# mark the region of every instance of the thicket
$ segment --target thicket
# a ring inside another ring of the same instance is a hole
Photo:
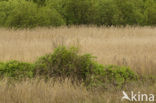
[[[112,25],[116,26],[121,25],[156,25],[156,0],[0,0],[0,26],[13,27],[21,28],[22,27],[30,27],[43,26],[50,26],[71,25],[79,25],[84,24],[89,25],[87,24],[100,25],[110,26]]]
[[[89,87],[103,87],[107,84],[109,84],[117,86],[122,86],[126,83],[130,81],[134,81],[138,78],[136,73],[133,72],[130,68],[122,66],[116,66],[112,65],[106,66],[99,64],[95,61],[95,57],[89,54],[80,55],[77,48],[74,48],[58,47],[53,53],[40,57],[34,64],[26,63],[15,61],[11,61],[4,63],[0,63],[0,76],[1,78],[8,77],[15,79],[30,78],[37,77],[41,77],[46,79],[51,78],[63,78],[61,79],[70,78],[73,82],[77,81],[79,83],[85,83],[83,84]]]

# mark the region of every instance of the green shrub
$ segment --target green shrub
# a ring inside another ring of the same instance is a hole
[[[137,78],[136,74],[131,70],[130,69],[130,68],[122,66],[115,66],[111,65],[106,67],[105,66],[105,70],[107,79],[108,80],[114,83],[115,84],[122,84],[131,80],[136,80]]]
[[[85,85],[90,86],[102,86],[107,83],[112,84],[116,86],[121,86],[125,83],[137,79],[137,75],[133,72],[127,67],[114,66],[112,65],[108,66],[104,66],[100,64],[97,63],[94,59],[94,57],[89,54],[81,55],[79,55],[77,49],[75,48],[70,48],[68,49],[64,47],[59,47],[51,54],[49,54],[40,58],[39,59],[36,63],[35,70],[35,75],[40,76],[47,77],[51,77],[55,78],[59,77],[66,78],[66,77],[70,78],[74,80],[84,81]]]
[[[133,72],[130,68],[122,66],[108,65],[109,66],[105,66],[101,67],[104,68],[99,70],[98,71],[90,83],[91,86],[95,86],[96,87],[100,86],[104,86],[108,84],[111,84],[112,85],[121,87],[122,86],[128,82],[132,81],[136,81],[138,78],[137,74]]]
[[[2,76],[4,69],[4,63],[0,63],[0,78]]]
[[[26,63],[15,61],[11,61],[4,63],[0,63],[0,73],[1,77],[11,77],[16,79],[27,78],[33,77],[33,71],[34,65],[32,64]]]
[[[27,63],[15,61],[11,61],[4,63],[0,63],[0,77],[10,77],[14,79],[29,78],[35,77],[37,76],[47,78],[63,78],[61,79],[67,78],[71,78],[73,82],[74,81],[77,80],[75,81],[81,82],[88,87],[104,87],[108,84],[121,87],[122,86],[128,82],[137,80],[138,78],[137,74],[134,73],[130,68],[122,66],[116,66],[112,65],[104,66],[100,64],[97,63],[94,59],[96,58],[89,54],[80,55],[78,52],[78,49],[73,47],[69,48],[63,47],[59,47],[55,49],[55,50],[52,54],[48,54],[44,56],[39,58],[34,64]]]
[[[93,58],[92,56],[88,54],[84,55],[80,55],[78,54],[78,50],[75,48],[71,48],[67,49],[66,47],[59,47],[53,52],[55,53],[49,54],[40,58],[39,59],[36,63],[35,73],[38,75],[46,76],[51,77],[61,77],[65,78],[67,77],[80,80],[80,81],[82,80],[86,81],[84,80],[90,79],[90,75],[91,76],[93,72],[94,74],[94,69],[96,69],[96,65],[94,63]]]

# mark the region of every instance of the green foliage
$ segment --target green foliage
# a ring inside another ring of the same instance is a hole
[[[30,0],[31,1],[32,1],[38,4],[38,5],[42,5],[41,6],[45,4],[46,0]],[[28,0],[28,1],[29,1],[29,0]]]
[[[5,68],[4,67],[4,63],[0,63],[0,77],[1,77]]]
[[[118,23],[122,25],[129,25],[127,24],[132,25],[136,24],[134,25],[140,24],[142,23],[144,18],[143,19],[143,14],[141,12],[140,8],[138,8],[138,4],[141,4],[141,1],[137,0],[138,1],[134,0],[129,1],[131,0],[117,0],[115,1],[117,6],[118,6],[118,12],[119,10],[118,14],[119,13]]]
[[[69,48],[63,47],[57,47],[53,53],[45,55],[46,56],[41,57],[33,64],[15,61],[11,61],[4,63],[0,63],[0,77],[8,77],[19,80],[19,79],[26,78],[31,78],[36,76],[48,78],[69,78],[73,81],[83,82],[85,86],[92,87],[105,87],[105,85],[110,84],[112,85],[121,87],[122,86],[126,83],[130,81],[134,81],[138,78],[136,74],[127,67],[121,66],[116,66],[112,65],[106,66],[99,64],[94,60],[96,58],[89,54],[80,55],[78,52],[78,49],[73,47]]]
[[[58,26],[65,25],[65,22],[61,15],[53,8],[54,9],[51,9],[47,7],[43,7],[39,8],[38,12],[39,11],[37,16],[38,18],[38,25],[41,26]]]
[[[77,49],[75,48],[70,48],[68,49],[64,47],[59,47],[51,54],[49,54],[40,58],[36,63],[35,70],[35,74],[40,76],[49,77],[58,77],[67,78],[65,77],[72,78],[73,80],[77,79],[80,81],[84,81],[85,85],[90,86],[101,86],[108,83],[117,86],[121,86],[125,83],[137,79],[137,75],[133,72],[127,67],[114,66],[112,65],[108,66],[104,66],[100,64],[98,64],[95,60],[94,62],[94,57],[88,54],[83,55],[79,55]]]
[[[144,15],[145,13],[146,20],[146,24],[149,25],[156,25],[156,0],[145,0],[144,9],[145,7]]]
[[[14,7],[15,6],[10,3],[12,2],[2,1],[0,3],[0,26],[5,26],[5,23],[9,15],[14,8]]]
[[[96,23],[99,25],[104,25],[108,26],[112,25],[116,25],[118,21],[119,16],[118,12],[119,14],[119,11],[117,7],[117,6],[113,0],[100,0],[97,8],[98,10],[97,9],[97,14]]]
[[[36,25],[37,25],[37,14],[36,16],[37,10],[37,5],[31,2],[28,2],[23,0],[19,1],[17,0],[15,1],[11,1],[9,2],[13,4],[11,5],[15,5],[15,6],[11,12],[10,12],[6,21],[6,24],[5,25],[9,27],[18,27],[16,28],[23,27],[32,27]]]
[[[65,8],[67,4],[67,0],[46,0],[45,4],[46,6],[47,7],[51,9],[56,9],[58,13],[62,16],[66,23],[66,19],[65,15],[66,13],[65,12]]]
[[[0,2],[0,19],[1,17],[0,24],[3,25],[4,25],[8,27],[25,28],[29,28],[39,26],[55,26],[64,25],[65,23],[63,19],[59,13],[54,9],[52,9],[45,7],[41,7],[39,8],[37,4],[23,0],[11,0],[13,1],[4,2]]]
[[[59,26],[67,24],[68,25],[79,25],[83,24],[90,25],[88,24],[103,25],[109,26],[113,25],[117,26],[118,25],[156,25],[156,1],[154,0],[0,0],[0,26],[22,28],[29,28],[39,26]]]
[[[102,69],[98,70],[99,71],[95,74],[97,75],[93,75],[94,78],[92,78],[92,82],[90,82],[90,85],[93,86],[97,87],[102,86],[106,86],[107,84],[111,84],[115,86],[121,87],[122,86],[128,82],[130,81],[134,81],[137,80],[138,77],[137,74],[136,74],[131,70],[130,69],[130,68],[122,66],[109,65],[107,66],[101,66]]]
[[[95,19],[96,15],[95,15],[96,13],[95,2],[96,4],[95,0],[47,0],[46,4],[48,7],[53,8],[53,7],[63,16],[66,21],[66,22],[68,25],[73,24],[77,24],[75,25],[82,24],[92,24],[94,19]]]
[[[77,79],[81,81],[81,80],[85,80],[89,79],[92,74],[94,70],[95,68],[96,70],[96,65],[94,63],[93,58],[92,56],[88,54],[84,55],[78,55],[78,50],[75,48],[70,48],[68,49],[64,47],[59,47],[53,52],[55,53],[49,54],[40,58],[36,63],[35,73],[38,75],[46,76],[51,77],[64,77],[62,78],[68,77],[73,79]]]
[[[33,71],[34,65],[32,64],[26,63],[15,61],[11,61],[4,63],[0,63],[0,76],[3,77],[11,77],[17,79],[25,78],[30,77],[28,78],[33,77]]]
[[[65,10],[65,17],[68,25],[69,24],[91,24],[93,19],[94,19],[94,16],[96,15],[94,15],[96,11],[96,8],[94,6],[94,1],[92,0],[68,0],[64,8]]]
[[[111,65],[106,67],[105,66],[105,70],[107,79],[115,84],[122,84],[131,80],[136,80],[137,78],[136,74],[131,70],[130,69],[130,68],[122,66],[115,66]]]

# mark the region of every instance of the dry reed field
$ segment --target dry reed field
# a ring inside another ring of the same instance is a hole
[[[151,75],[156,75],[156,28],[152,27],[102,27],[88,26],[90,27],[82,26],[75,26],[71,27],[47,28],[37,28],[29,30],[28,29],[22,30],[15,30],[0,28],[0,61],[2,62],[12,60],[16,60],[28,62],[34,62],[39,57],[52,52],[57,46],[62,45],[69,46],[67,47],[73,46],[78,47],[80,54],[89,53],[97,57],[96,60],[100,63],[105,65],[110,64],[120,65],[124,65],[128,66],[139,74],[144,75],[142,74]],[[70,79],[66,79],[64,82],[60,82],[60,80],[54,82],[53,79],[46,81],[35,78],[31,79],[27,79],[19,82],[17,81],[9,81],[9,79],[4,79],[0,81],[0,103],[121,103],[122,92],[123,90],[128,91],[132,90],[137,92],[139,91],[142,93],[156,93],[156,85],[150,81],[145,83],[131,83],[120,89],[110,86],[109,90],[102,90],[101,88],[97,88],[94,90],[89,90],[84,86],[80,84],[79,85],[71,83]],[[122,103],[130,103],[125,101]]]
[[[11,30],[0,28],[0,61],[17,60],[31,62],[35,61],[39,56],[42,56],[53,51],[56,46],[60,45],[71,46],[75,46],[79,48],[81,53],[90,53],[97,57],[97,61],[102,64],[113,64],[130,66],[134,70],[139,73],[156,74],[156,28],[148,27],[119,27],[121,28],[113,27],[100,27],[88,26],[90,27],[82,26],[69,27],[49,28],[38,28],[30,30]]]
[[[108,90],[102,91],[101,90],[89,91],[85,87],[81,85],[77,86],[78,85],[73,85],[69,79],[67,79],[63,82],[62,83],[58,82],[53,83],[55,82],[52,79],[47,82],[43,81],[45,80],[31,79],[30,81],[30,79],[23,81],[19,83],[18,82],[13,85],[8,85],[7,79],[6,81],[5,79],[1,81],[0,88],[0,95],[1,93],[0,99],[0,103],[121,103],[121,99],[123,95],[122,94],[122,90],[119,90],[117,90],[114,88]],[[126,87],[123,90],[130,90],[137,91],[134,93],[138,93],[136,92],[139,91],[142,93],[156,93],[156,85],[152,86],[152,87],[145,85],[144,85],[137,87],[137,85],[131,83],[131,86],[130,84]],[[122,103],[130,103],[127,101],[123,101]]]

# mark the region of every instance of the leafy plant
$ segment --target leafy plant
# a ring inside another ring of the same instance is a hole
[[[29,78],[33,77],[33,71],[34,65],[32,64],[26,63],[15,61],[11,61],[4,63],[0,63],[0,73],[1,77],[11,77],[17,79],[26,78],[30,77]]]
[[[90,83],[91,86],[100,87],[98,86],[102,87],[101,86],[105,87],[106,85],[110,84],[114,86],[120,87],[127,83],[131,81],[136,81],[138,78],[137,74],[133,72],[130,68],[122,66],[117,66],[113,65],[103,66],[101,64],[101,68],[103,69],[96,70],[99,72],[96,72],[96,76],[95,74],[94,77]]]
[[[84,80],[84,81],[90,78],[90,76],[93,72],[95,68],[96,70],[96,65],[94,65],[93,56],[89,55],[90,54],[80,55],[78,54],[78,50],[75,48],[71,48],[67,49],[66,47],[59,47],[53,52],[55,53],[49,54],[40,58],[39,59],[36,63],[35,74],[38,75],[52,77],[63,77],[63,78],[67,77],[80,80]]]
[[[69,49],[65,47],[59,47],[51,54],[47,54],[47,55],[40,58],[39,59],[35,64],[36,64],[35,69],[35,75],[39,76],[56,78],[59,77],[65,78],[67,77],[72,79],[75,80],[83,81],[87,86],[101,86],[108,83],[116,86],[121,86],[127,82],[132,81],[137,79],[137,75],[127,67],[110,65],[108,66],[104,66],[100,64],[99,64],[93,59],[96,58],[90,55],[91,54],[80,55],[78,54],[78,50],[75,48],[69,48]]]

